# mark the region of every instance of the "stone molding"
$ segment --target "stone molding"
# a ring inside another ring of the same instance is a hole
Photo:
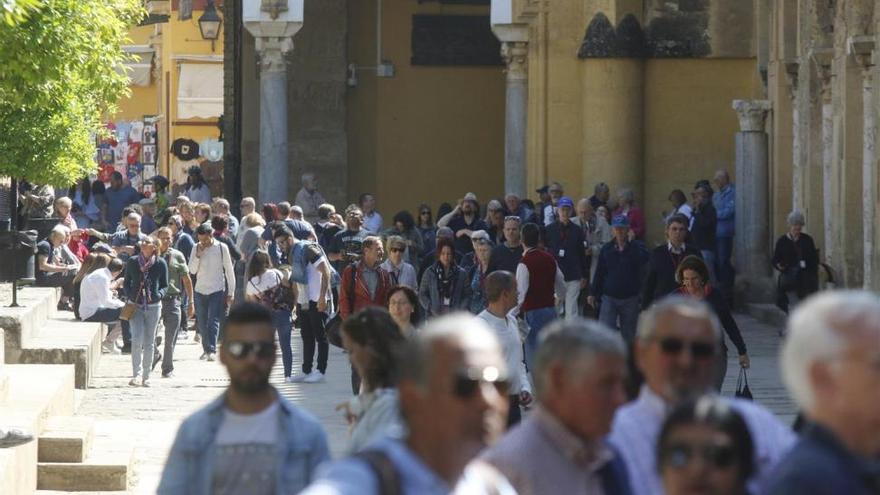
[[[767,100],[734,100],[732,106],[737,113],[740,124],[741,132],[765,132],[765,123],[768,112],[772,109],[771,102]]]
[[[260,37],[256,39],[256,49],[258,53],[260,72],[285,72],[287,69],[287,63],[286,54],[293,50],[294,46],[292,38],[266,38]]]
[[[875,48],[875,40],[874,36],[868,35],[858,35],[849,37],[847,41],[847,53],[853,56],[856,61],[863,69],[867,70],[873,67],[872,55]]]
[[[526,80],[528,77],[528,43],[524,42],[503,42],[501,48],[501,55],[507,67],[506,72],[508,80]]]

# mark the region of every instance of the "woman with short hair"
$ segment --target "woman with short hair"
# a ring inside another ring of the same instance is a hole
[[[58,309],[73,311],[69,301],[73,294],[73,282],[81,265],[79,261],[66,245],[70,229],[58,223],[50,232],[47,238],[37,244],[35,285],[39,287],[62,287],[62,295],[58,304]]]
[[[818,291],[818,273],[819,263],[818,252],[812,237],[803,232],[805,218],[802,212],[795,210],[790,213],[787,218],[789,230],[777,240],[772,259],[772,265],[779,273],[777,287],[777,305],[788,314],[801,300]]]
[[[388,237],[386,245],[387,259],[379,266],[390,274],[392,285],[403,285],[411,288],[415,290],[418,286],[415,267],[403,259],[408,247],[405,240],[402,237],[395,235]]]

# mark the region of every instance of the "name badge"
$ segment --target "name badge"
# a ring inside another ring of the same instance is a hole
[[[801,260],[800,263],[800,267],[803,269],[807,268],[806,267],[806,262],[803,260]]]
[[[451,299],[447,297],[445,298],[443,298],[443,305],[447,306],[451,305]]]
[[[559,257],[564,257],[565,255],[565,251],[564,249],[560,249],[559,252]]]

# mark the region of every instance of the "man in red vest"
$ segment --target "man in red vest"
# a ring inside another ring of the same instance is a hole
[[[522,241],[525,249],[516,271],[519,307],[530,329],[525,342],[525,358],[527,366],[531,369],[538,346],[540,332],[550,322],[557,318],[555,303],[555,287],[563,287],[560,293],[564,293],[564,278],[553,255],[539,247],[540,231],[536,224],[528,223],[522,227]]]

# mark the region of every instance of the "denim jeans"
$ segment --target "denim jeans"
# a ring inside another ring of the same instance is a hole
[[[326,334],[326,324],[328,319],[327,314],[318,311],[316,302],[310,301],[302,323],[301,332],[303,343],[303,358],[302,371],[306,374],[310,373],[312,370],[316,347],[317,347],[317,370],[322,373],[326,373],[329,350],[329,345]]]
[[[716,275],[720,287],[726,291],[733,287],[734,283],[734,270],[731,261],[733,245],[733,237],[717,237],[716,242],[717,249],[716,252],[717,256],[716,263]]]
[[[129,319],[132,338],[132,350],[131,354],[133,377],[143,376],[144,381],[148,379],[151,372],[155,347],[155,338],[162,307],[160,303],[146,305],[146,309],[142,306],[138,306],[130,321]],[[140,368],[143,361],[143,370]]]
[[[639,296],[621,299],[603,295],[600,308],[599,321],[603,323],[612,329],[619,329],[624,339],[628,343],[632,343],[635,336],[639,312]]]
[[[166,374],[173,371],[173,354],[176,346],[177,334],[180,328],[181,316],[180,296],[170,296],[162,299],[162,305],[161,316],[164,327],[164,347],[162,365],[162,373]]]
[[[525,312],[524,317],[529,327],[529,332],[525,341],[525,361],[528,369],[532,371],[534,362],[535,354],[538,348],[540,331],[549,323],[556,319],[557,315],[554,307],[548,307],[532,310]]]
[[[291,337],[293,326],[292,311],[274,310],[272,313],[273,325],[278,335],[278,338],[281,349],[283,368],[285,377],[291,376],[292,372],[292,354]]]
[[[198,329],[201,336],[201,343],[203,348],[203,352],[207,354],[212,354],[216,353],[217,341],[220,329],[221,322],[225,313],[225,291],[218,291],[208,295],[195,292],[194,299]]]

